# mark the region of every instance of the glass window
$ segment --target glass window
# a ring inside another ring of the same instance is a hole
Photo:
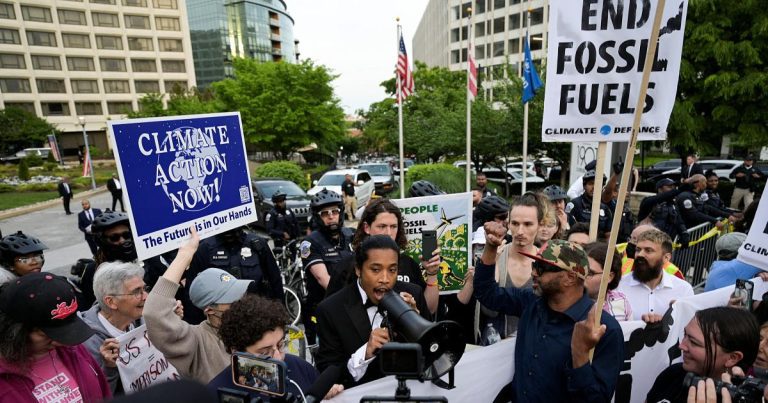
[[[451,12],[452,18],[453,19],[455,20],[460,18],[459,10],[459,6],[455,6],[451,8]]]
[[[475,31],[474,33],[475,37],[481,37],[485,35],[485,22],[475,23]]]
[[[178,9],[177,0],[153,0],[153,4],[154,8],[163,9]]]
[[[514,5],[522,3],[521,2],[521,0],[510,0],[510,5]]]
[[[32,102],[5,102],[5,107],[6,109],[13,108],[23,110],[28,112],[34,114],[36,113],[34,103]]]
[[[20,36],[18,30],[12,29],[0,29],[0,43],[5,44],[20,44]]]
[[[37,85],[37,89],[39,93],[66,93],[66,87],[63,79],[41,79],[37,78],[36,81]]]
[[[119,72],[123,72],[127,71],[126,64],[124,59],[110,58],[100,58],[100,62],[101,70],[104,71]]]
[[[135,80],[136,93],[160,93],[159,85],[159,81]]]
[[[180,92],[182,92],[188,90],[187,83],[187,81],[165,80],[165,91],[170,93],[171,92],[175,93]]]
[[[95,4],[99,4],[116,5],[116,0],[89,0],[90,3]]]
[[[34,46],[45,46],[56,47],[57,45],[55,34],[51,32],[33,31],[26,30],[28,44]]]
[[[533,10],[532,10],[530,14],[531,20],[531,25],[543,24],[543,8],[538,8]]]
[[[123,45],[122,38],[118,36],[105,36],[97,35],[96,38],[97,49],[119,50],[123,50]]]
[[[505,17],[502,17],[494,19],[493,24],[493,33],[495,34],[504,32],[505,28]]]
[[[52,16],[50,11],[48,8],[29,6],[21,5],[22,16],[25,21],[41,22],[52,23]]]
[[[42,114],[45,116],[55,116],[70,115],[69,104],[66,102],[42,102],[41,104]]]
[[[502,41],[498,41],[493,44],[493,55],[494,57],[503,56],[504,54],[504,42]]]
[[[156,72],[157,68],[156,63],[154,59],[131,59],[131,61],[133,72]]]
[[[519,29],[521,25],[520,18],[520,14],[518,13],[509,16],[509,28],[510,30],[515,29]]]
[[[451,30],[451,42],[457,42],[460,40],[459,35],[459,29],[457,28],[455,28]]]
[[[128,44],[130,50],[141,51],[153,51],[153,43],[152,38],[148,38],[128,37]]]
[[[505,0],[494,0],[494,10],[502,8],[506,6],[505,2],[507,1]]]
[[[30,93],[31,91],[29,80],[24,78],[4,78],[0,80],[0,91],[7,93]]]
[[[510,54],[519,54],[520,52],[521,47],[519,39],[513,39],[509,41],[509,50]]]
[[[117,14],[96,12],[91,12],[92,19],[94,26],[105,27],[113,27],[117,28],[120,27],[119,19]]]
[[[62,70],[59,56],[35,55],[31,56],[33,68],[36,70]]]
[[[107,102],[108,113],[113,115],[116,114],[122,115],[132,112],[132,102]]]
[[[183,50],[182,43],[182,39],[158,39],[159,50],[162,52],[182,52]]]
[[[129,81],[125,80],[105,80],[103,81],[105,92],[108,93],[130,93]]]
[[[67,64],[68,70],[73,71],[95,71],[94,63],[92,58],[88,57],[67,57]]]
[[[0,68],[19,69],[25,69],[26,67],[24,56],[20,54],[0,54]]]
[[[530,36],[530,48],[532,51],[537,50],[541,50],[543,47],[543,34],[535,34]]]
[[[0,18],[5,19],[14,19],[16,18],[15,14],[14,5],[12,4],[4,3],[0,3]]]
[[[478,59],[484,59],[485,57],[485,45],[475,46],[475,58]]]
[[[87,25],[85,13],[81,11],[61,9],[58,9],[58,19],[60,24],[77,25]]]
[[[150,29],[150,24],[149,17],[145,16],[137,15],[125,15],[125,27],[133,29]]]
[[[75,102],[76,113],[78,116],[89,115],[102,115],[102,106],[100,102]]]
[[[88,35],[84,34],[68,34],[62,33],[62,40],[64,47],[69,48],[91,48],[90,39]]]
[[[183,60],[162,60],[161,63],[163,72],[182,73],[186,72],[185,61]]]
[[[147,1],[145,0],[121,0],[123,6],[143,7],[147,7]]]
[[[72,88],[73,93],[99,93],[98,84],[96,80],[70,80],[70,84]]]
[[[180,31],[180,22],[178,18],[166,17],[155,17],[155,24],[157,30],[166,31]]]

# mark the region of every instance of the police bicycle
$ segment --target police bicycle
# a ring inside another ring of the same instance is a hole
[[[301,239],[295,239],[280,247],[276,247],[273,249],[278,265],[280,268],[285,298],[284,303],[288,311],[292,325],[296,325],[301,317],[302,304],[306,297],[307,291],[305,277],[302,262],[297,252],[297,244]]]

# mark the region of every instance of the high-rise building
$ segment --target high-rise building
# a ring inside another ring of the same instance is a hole
[[[480,68],[487,74],[487,78],[500,77],[505,73],[504,67],[508,61],[514,70],[518,70],[522,60],[523,39],[528,28],[533,59],[547,58],[544,46],[547,40],[548,0],[476,0],[472,1],[452,0],[430,0],[421,19],[413,38],[414,60],[423,62],[432,67],[446,67],[452,70],[461,70],[466,68],[469,19],[467,9],[471,7],[474,13],[472,29],[475,57]],[[526,26],[530,13],[530,29]],[[486,86],[485,91],[490,92],[492,86]]]
[[[280,61],[295,62],[298,56],[293,34],[294,21],[287,11],[285,0],[187,0],[187,6],[192,43],[194,64],[198,87],[203,88],[232,75],[232,59],[236,57],[250,58],[262,61]]]
[[[90,136],[90,144],[104,151],[109,148],[106,132],[107,120],[123,118],[126,113],[138,109],[138,100],[147,93],[169,93],[175,88],[186,88],[195,84],[195,79],[184,0],[0,0],[0,108],[16,107],[37,114],[64,132],[58,142],[65,154],[74,154],[83,143],[82,132],[83,126]]]

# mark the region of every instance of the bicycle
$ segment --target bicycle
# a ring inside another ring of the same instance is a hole
[[[300,241],[297,239],[289,242],[282,247],[275,247],[273,251],[280,269],[285,297],[284,303],[288,311],[291,321],[291,325],[296,325],[301,317],[302,306],[307,294],[306,284],[304,276],[302,261],[296,252],[296,244]]]

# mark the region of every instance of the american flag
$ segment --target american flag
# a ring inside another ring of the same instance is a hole
[[[397,97],[398,103],[399,103],[414,92],[414,85],[413,74],[409,67],[408,58],[403,37],[401,32],[399,43],[399,48],[397,64],[396,68],[399,85]]]
[[[90,154],[86,149],[85,151],[85,155],[83,161],[83,171],[82,176],[84,177],[88,177],[91,175],[90,166]]]
[[[474,100],[477,95],[477,69],[476,62],[474,58],[472,50],[475,49],[470,42],[468,49],[468,73],[467,88],[470,95],[470,99]]]

